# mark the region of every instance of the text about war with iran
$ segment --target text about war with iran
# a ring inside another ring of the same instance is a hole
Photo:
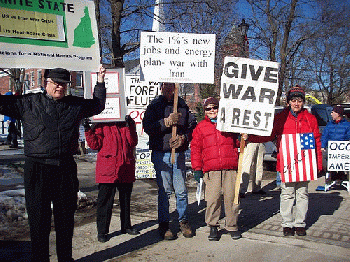
[[[191,34],[183,33],[161,32],[141,32],[140,58],[140,62],[144,79],[153,81],[164,82],[193,83],[214,83],[214,69],[215,47],[215,34]]]
[[[278,85],[278,63],[269,61],[255,60],[246,58],[234,57],[225,57],[223,72],[221,79],[220,103],[217,129],[221,131],[253,134],[266,136],[270,134],[272,130],[274,114],[274,107],[277,95]]]

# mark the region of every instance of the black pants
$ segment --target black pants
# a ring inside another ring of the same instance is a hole
[[[347,174],[345,172],[341,171],[332,171],[334,172],[330,172],[332,182],[333,181],[340,180],[342,181],[347,180]]]
[[[17,138],[18,131],[16,126],[14,122],[10,122],[10,124],[8,130],[7,143],[12,146],[14,147],[18,147],[18,143]]]
[[[99,189],[97,204],[97,230],[99,235],[108,234],[112,215],[112,211],[116,190],[117,188],[119,192],[120,212],[121,228],[122,230],[126,229],[131,228],[130,211],[130,202],[133,184],[134,183],[100,183],[98,187]]]
[[[74,215],[77,205],[77,193],[78,189],[77,166],[72,156],[58,165],[51,165],[33,160],[32,158],[27,158],[25,164],[24,177],[26,204],[28,215],[31,237],[32,257],[32,261],[38,261],[42,262],[49,261],[49,236],[51,228],[51,217],[52,213],[51,206],[51,201],[53,204],[53,210],[56,235],[56,245],[58,261],[61,262],[71,261],[72,257],[72,242],[74,223]]]

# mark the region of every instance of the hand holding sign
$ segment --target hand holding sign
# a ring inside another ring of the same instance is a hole
[[[164,119],[165,126],[168,127],[178,124],[178,122],[181,116],[181,113],[178,113],[174,112],[170,114],[169,117]]]
[[[170,148],[175,149],[180,147],[184,144],[185,140],[185,136],[183,135],[177,135],[173,138],[172,138],[169,140]]]
[[[98,71],[98,75],[97,79],[98,77],[97,81],[100,83],[103,83],[105,78],[106,70],[102,65],[100,65]]]

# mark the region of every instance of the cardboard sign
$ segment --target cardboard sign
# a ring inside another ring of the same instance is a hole
[[[153,99],[161,94],[160,88],[160,84],[158,82],[150,81],[141,81],[140,75],[125,75],[125,88],[127,99],[127,104],[128,108],[141,108],[146,109],[147,107]]]
[[[156,176],[156,172],[154,168],[153,164],[151,161],[151,154],[150,150],[146,149],[137,149],[136,154],[136,171],[135,175],[137,179],[150,178],[155,178]]]
[[[278,86],[278,63],[269,61],[256,60],[238,57],[225,57],[223,73],[221,79],[220,103],[219,107],[217,129],[226,132],[245,133],[266,136],[270,135],[273,125],[275,99],[276,101]]]
[[[279,151],[281,155],[280,161],[281,179],[283,183],[317,180],[317,168],[316,149],[316,145],[315,138],[313,133],[300,133],[296,134],[282,134],[282,136]]]
[[[5,68],[49,68],[60,67],[76,71],[96,71],[100,63],[98,32],[95,14],[95,7],[93,1],[74,0],[67,1],[50,1],[33,0],[29,1],[0,1],[0,67]]]
[[[330,171],[350,171],[350,141],[330,141],[328,142],[327,161],[327,170]]]
[[[107,69],[105,77],[105,83],[107,95],[106,101],[105,108],[101,113],[92,117],[92,122],[106,122],[125,121],[125,116],[127,112],[126,100],[124,86],[124,68],[119,69]],[[93,90],[97,81],[97,73],[85,72],[84,78],[86,87],[91,87],[84,89],[84,98],[92,98]]]
[[[135,173],[137,179],[148,178],[155,178],[156,173],[154,169],[153,164],[151,161],[151,152],[149,149],[148,142],[149,138],[147,134],[144,132],[142,122],[145,111],[147,107],[153,99],[157,96],[161,94],[160,88],[160,84],[158,82],[148,81],[140,81],[140,75],[126,75],[125,80],[125,89],[127,98],[128,108],[128,113],[135,122],[138,136],[138,144],[136,148],[136,159],[137,157],[136,166],[136,175]]]
[[[215,34],[192,34],[182,33],[160,32],[141,32],[140,57],[140,62],[143,78],[148,81],[168,82],[181,83],[214,83],[215,38]]]

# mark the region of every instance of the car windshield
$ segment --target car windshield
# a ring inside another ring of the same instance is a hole
[[[319,126],[326,126],[329,121],[331,121],[331,117],[332,107],[330,106],[325,106],[323,107],[313,107],[312,109],[312,113],[316,116],[318,123]]]

